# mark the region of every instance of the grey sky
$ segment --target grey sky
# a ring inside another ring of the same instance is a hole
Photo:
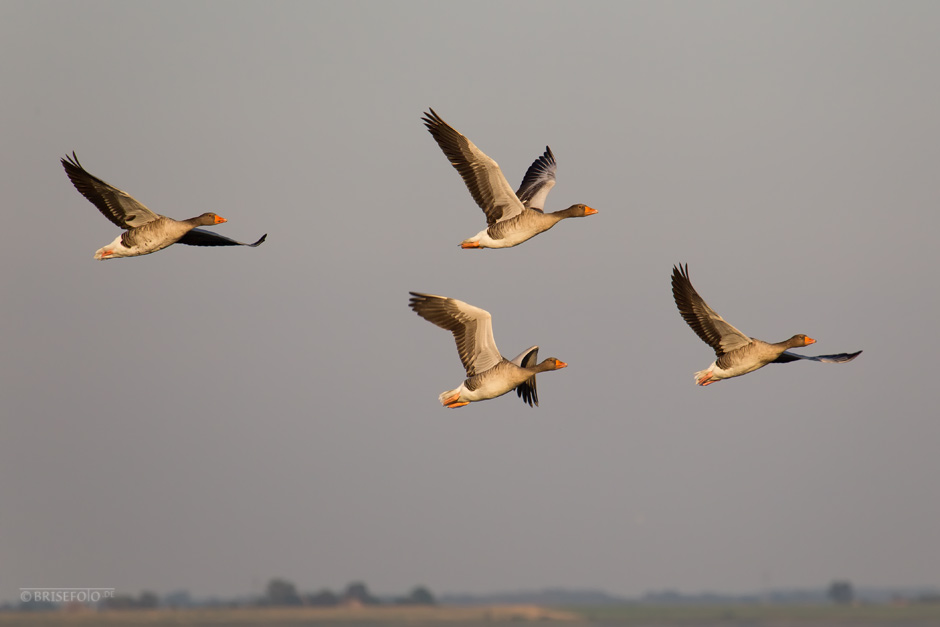
[[[597,587],[623,595],[659,589],[746,591],[766,586],[823,586],[838,576],[861,586],[940,585],[940,460],[936,394],[938,225],[940,6],[927,2],[491,3],[80,3],[0,2],[3,221],[0,482],[0,599],[14,599],[20,586],[111,586],[122,592],[187,588],[197,595],[257,592],[271,576],[287,577],[307,591],[363,579],[378,593],[402,592],[421,582],[436,592],[475,592],[548,586]],[[418,118],[428,105],[499,162],[513,186],[548,144],[559,160],[548,211],[584,201],[601,213],[567,222],[513,250],[463,251],[456,244],[482,229],[485,218]],[[570,367],[540,376],[540,409],[509,396],[451,412],[436,397],[464,378],[452,338],[407,309],[409,289],[453,296],[491,311],[498,347],[510,356],[535,343]],[[95,263],[91,255],[119,232],[73,189],[57,160],[73,149],[87,169],[161,213],[183,219],[211,209],[230,220],[215,231],[246,242],[270,234],[257,250],[177,247],[141,258]],[[688,262],[693,283],[711,306],[745,332],[775,342],[800,331],[817,339],[809,354],[865,350],[851,365],[794,363],[700,389],[691,380],[714,356],[683,322],[672,301],[668,276],[678,262]]]

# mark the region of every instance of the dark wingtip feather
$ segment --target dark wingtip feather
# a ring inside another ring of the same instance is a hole
[[[429,107],[427,112],[424,112],[421,120],[425,125],[429,131],[434,127],[446,124],[440,116],[430,107]]]
[[[409,307],[417,313],[418,313],[417,308],[423,303],[428,301],[432,298],[434,298],[434,296],[430,294],[409,291],[410,296],[409,303]]]
[[[859,351],[852,353],[846,354],[845,358],[839,363],[845,363],[853,360],[861,354],[864,351],[860,350]]]
[[[524,403],[528,404],[531,407],[540,405],[538,404],[537,390],[534,386],[530,386],[528,381],[527,381],[517,386],[516,390],[518,397],[522,399]]]
[[[71,179],[76,174],[80,172],[87,172],[80,163],[74,150],[71,155],[66,154],[65,158],[60,158],[60,162]]]
[[[70,166],[79,168],[84,169],[80,163],[74,150],[71,155],[66,154],[65,158],[60,158],[60,162],[67,168]]]
[[[687,289],[691,287],[691,283],[688,272],[688,263],[683,267],[681,263],[673,266],[672,278],[671,283],[674,300],[681,313],[685,317],[682,307],[681,301],[687,300],[688,296],[686,293]]]

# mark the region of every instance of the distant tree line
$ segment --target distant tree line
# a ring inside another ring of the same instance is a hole
[[[314,593],[299,593],[294,583],[280,578],[273,578],[268,583],[265,596],[260,600],[259,605],[276,606],[297,606],[301,605],[325,607],[358,605],[369,606],[386,604],[401,605],[436,605],[436,600],[432,593],[424,586],[416,586],[408,595],[387,600],[382,600],[371,594],[364,582],[351,582],[342,593],[336,593],[329,589],[323,589]]]
[[[157,594],[150,591],[143,591],[136,597],[126,594],[120,594],[107,598],[101,600],[100,605],[105,608],[112,609],[142,609],[155,608],[160,605],[160,599]]]
[[[652,603],[662,605],[702,605],[736,603],[818,603],[826,600],[843,606],[860,603],[925,604],[940,605],[940,592],[935,588],[898,590],[886,589],[858,591],[849,580],[836,579],[827,586],[814,589],[768,591],[755,595],[687,594],[672,590],[651,591],[640,598],[615,597],[595,591],[575,591],[560,589],[478,596],[454,595],[443,597],[443,603],[464,605],[504,603],[558,605],[603,605],[629,603]],[[274,577],[260,594],[228,598],[213,597],[196,600],[185,590],[177,590],[160,597],[153,592],[144,590],[137,595],[119,594],[102,600],[97,604],[100,609],[129,610],[156,608],[225,607],[232,608],[251,606],[311,606],[315,607],[397,605],[428,606],[438,604],[438,600],[425,586],[416,586],[405,596],[379,598],[371,593],[365,583],[358,581],[350,583],[340,593],[326,588],[313,592],[300,593],[292,581]],[[62,609],[60,604],[39,600],[0,603],[0,611],[51,611]]]
[[[365,583],[359,581],[348,584],[341,593],[324,588],[317,592],[299,593],[294,583],[282,578],[274,578],[269,581],[263,595],[259,597],[223,600],[214,599],[194,601],[187,590],[178,590],[170,593],[161,598],[152,591],[143,591],[138,595],[120,594],[101,600],[98,604],[98,608],[113,610],[130,610],[163,607],[169,608],[208,607],[273,606],[300,606],[333,607],[338,606],[419,605],[428,606],[437,605],[437,600],[425,586],[416,586],[405,597],[379,598],[371,593]],[[59,604],[45,601],[29,601],[16,604],[0,604],[0,610],[51,611],[59,608]]]
[[[854,588],[850,581],[844,580],[836,580],[831,582],[827,592],[827,595],[832,602],[841,605],[849,605],[853,603],[855,599],[855,595]]]

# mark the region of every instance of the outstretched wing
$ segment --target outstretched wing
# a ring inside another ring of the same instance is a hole
[[[243,246],[256,247],[266,240],[266,233],[260,239],[255,242],[250,244],[241,242],[235,240],[204,229],[194,228],[181,238],[177,243],[199,246]]]
[[[714,349],[718,357],[750,343],[752,339],[727,322],[723,318],[707,305],[694,288],[690,281],[686,264],[685,268],[674,266],[672,277],[672,288],[674,299],[682,317],[692,329],[703,341]]]
[[[526,207],[536,210],[543,211],[547,195],[556,182],[555,174],[557,165],[550,147],[546,146],[544,154],[535,160],[528,169],[516,194]]]
[[[440,327],[452,332],[456,343],[459,355],[468,377],[484,372],[498,364],[503,359],[496,346],[492,330],[491,315],[486,311],[455,299],[428,294],[409,292],[412,296],[409,302],[410,307],[420,316]]]
[[[845,363],[851,361],[861,354],[862,350],[852,353],[843,353],[826,355],[810,356],[793,353],[785,350],[778,358],[770,363],[787,363],[800,360],[808,360],[826,363]]]
[[[74,150],[72,154],[60,160],[74,186],[84,197],[97,207],[102,214],[118,226],[124,229],[138,227],[153,221],[160,217],[130,195],[87,172],[77,159]]]
[[[496,162],[480,150],[466,137],[442,120],[433,110],[429,109],[422,120],[448,159],[461,176],[475,201],[486,214],[488,226],[511,218],[523,212],[524,205],[513,191]]]

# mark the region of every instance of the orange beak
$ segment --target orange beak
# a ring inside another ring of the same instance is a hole
[[[227,222],[228,221],[224,218],[220,216],[216,215],[214,221],[215,224],[219,224]]]
[[[557,359],[556,360],[556,369],[565,368],[568,364]]]
[[[585,216],[595,214],[599,212],[597,210],[587,206],[585,208]]]
[[[805,340],[805,345],[808,345],[816,343],[816,340],[807,336]]]

